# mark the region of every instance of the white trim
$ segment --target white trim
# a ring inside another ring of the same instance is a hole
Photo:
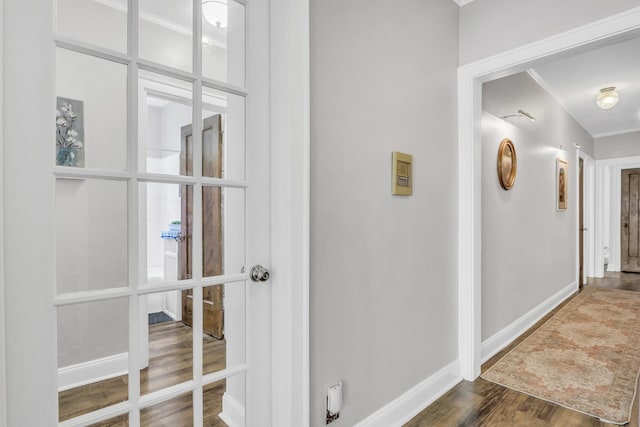
[[[65,391],[77,387],[109,379],[128,374],[128,353],[124,353],[113,355],[77,364],[64,367],[58,369],[58,391]]]
[[[599,138],[613,136],[619,135],[636,132],[640,131],[640,127],[636,127],[628,129],[614,131],[610,132],[604,132],[591,135],[595,138]]]
[[[596,186],[596,191],[601,202],[599,203],[596,221],[596,252],[595,256],[596,264],[596,277],[604,277],[604,259],[603,250],[602,236],[605,227],[609,227],[612,232],[609,236],[609,263],[606,271],[614,272],[621,271],[621,248],[620,235],[621,199],[621,173],[623,169],[629,169],[640,168],[640,156],[632,156],[628,157],[598,160],[595,162],[597,175]]]
[[[0,427],[6,427],[7,422],[6,417],[7,412],[6,407],[6,376],[5,353],[5,327],[6,323],[4,305],[5,307],[5,300],[4,295],[5,283],[4,276],[5,276],[4,259],[4,190],[3,173],[0,173],[0,326],[0,357]],[[4,113],[3,109],[4,101],[4,92],[3,88],[4,84],[3,71],[4,67],[3,42],[0,42],[0,169],[3,169],[4,126],[3,125]],[[0,34],[4,35],[4,22],[3,18],[4,4],[3,0],[0,0]]]
[[[611,166],[627,166],[624,168],[635,168],[637,164],[640,164],[640,156],[630,156],[628,157],[623,157],[606,159],[602,159],[596,160],[596,165]]]
[[[537,60],[556,54],[568,53],[571,49],[609,38],[619,36],[626,32],[640,28],[640,6],[624,12],[503,53],[486,58],[458,68],[458,249],[458,324],[459,356],[462,376],[468,380],[473,380],[480,374],[481,356],[480,346],[481,316],[481,245],[481,195],[479,189],[479,171],[481,167],[480,147],[481,135],[480,129],[481,109],[481,83],[488,80],[526,70]]]
[[[534,308],[486,340],[482,344],[482,363],[484,363],[500,351],[533,326],[537,322],[563,302],[577,291],[578,287],[576,281],[568,285]]]
[[[273,398],[271,422],[272,426],[307,427],[310,421],[309,398],[309,263],[310,102],[309,21],[309,0],[272,0],[271,5],[270,39],[271,104],[271,230],[272,236],[271,251],[273,272],[272,295],[272,393]]]
[[[410,420],[461,381],[462,377],[459,374],[459,362],[456,360],[443,368],[369,416],[355,425],[355,427],[399,427]]]
[[[600,247],[599,259],[603,260],[603,250],[601,240],[597,242],[595,222],[596,207],[595,203],[596,191],[595,160],[585,152],[578,150],[576,152],[576,159],[583,159],[583,189],[584,195],[583,206],[584,224],[585,229],[583,236],[583,258],[584,262],[583,271],[582,284],[586,284],[586,277],[601,277],[596,275],[596,257],[597,247]],[[578,227],[578,231],[576,237],[577,242],[576,247],[576,254],[577,270],[579,273],[579,210],[577,209],[576,215]],[[579,191],[579,167],[576,167],[576,195]]]
[[[245,427],[245,406],[225,391],[222,398],[222,412],[217,415],[229,427]]]

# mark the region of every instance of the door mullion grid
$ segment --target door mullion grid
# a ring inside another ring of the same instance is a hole
[[[140,410],[139,406],[140,392],[140,349],[139,345],[140,335],[140,297],[136,291],[138,287],[139,277],[139,200],[139,187],[137,179],[133,177],[129,182],[128,202],[129,286],[133,293],[129,299],[129,367],[128,396],[131,407],[129,414],[129,427],[140,427]],[[127,75],[127,103],[128,171],[134,173],[138,171],[139,122],[138,96],[138,65],[135,61],[138,57],[138,19],[139,13],[138,0],[128,0],[127,49],[128,55],[135,60],[128,64]]]
[[[144,182],[157,182],[193,185],[193,222],[192,251],[193,255],[192,278],[188,284],[193,290],[193,380],[178,387],[192,389],[194,427],[201,427],[203,423],[203,385],[248,371],[246,364],[212,374],[203,377],[203,286],[248,280],[248,273],[203,279],[203,242],[202,193],[203,183],[214,186],[247,189],[247,181],[227,180],[222,178],[202,177],[202,90],[204,86],[243,97],[249,94],[245,88],[202,76],[202,5],[200,1],[194,0],[193,9],[193,74],[139,58],[139,0],[128,0],[127,21],[127,53],[123,54],[54,33],[53,40],[57,47],[127,65],[127,171],[99,170],[78,170],[53,167],[53,173],[58,178],[88,178],[127,181],[128,275],[128,287],[115,290],[102,290],[80,295],[56,296],[54,300],[56,307],[92,301],[107,300],[119,296],[129,296],[129,362],[128,401],[63,422],[58,425],[81,425],[86,420],[98,421],[129,412],[129,427],[140,427],[140,408],[149,406],[150,402],[140,396],[140,328],[139,321],[142,315],[140,305],[140,297],[151,292],[146,286],[141,286],[139,243],[140,227],[139,214],[140,194],[139,183]],[[139,139],[139,103],[138,82],[140,70],[146,70],[192,83],[193,93],[192,111],[193,127],[193,176],[189,177],[148,174],[140,166]],[[185,283],[181,282],[156,290],[186,289]],[[168,389],[156,396],[162,401],[175,397]],[[246,247],[246,214],[245,210],[245,251]],[[245,1],[233,0],[239,4],[246,5]],[[249,303],[247,291],[245,304]]]
[[[194,427],[203,427],[203,394],[202,385],[203,363],[203,290],[202,284],[203,270],[203,208],[201,179],[202,175],[202,139],[202,84],[201,80],[202,70],[202,1],[193,0],[193,71],[198,77],[193,85],[193,99],[192,122],[194,163],[192,167],[194,175],[199,180],[194,189],[194,201],[193,212],[194,224],[192,240],[193,248],[193,267],[194,277],[198,285],[193,291],[193,376],[195,387],[192,395],[193,403],[192,407]]]

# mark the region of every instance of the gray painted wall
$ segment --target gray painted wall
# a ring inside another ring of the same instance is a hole
[[[594,153],[596,159],[606,159],[635,156],[640,156],[640,131],[637,131],[618,135],[596,138],[594,141]]]
[[[344,406],[339,420],[330,425],[337,427],[352,426],[457,358],[456,207],[456,87],[458,7],[449,0],[383,0],[363,1],[316,0],[311,2],[311,265],[310,277],[311,351],[311,426],[324,426],[326,389],[341,379],[344,383]],[[401,151],[414,155],[414,193],[412,197],[391,196],[391,151]]]
[[[483,84],[482,158],[482,340],[485,341],[558,291],[576,281],[576,216],[577,196],[575,190],[576,153],[571,142],[587,145],[592,142],[591,136],[576,122],[525,72]],[[503,138],[511,138],[516,148],[518,164],[516,181],[511,190],[505,191],[499,185],[496,168],[498,146]],[[569,187],[568,210],[557,212],[555,203],[556,189],[555,179],[556,157],[569,161]],[[535,122],[520,118],[498,119],[519,107],[537,117]]]
[[[585,0],[476,0],[460,8],[460,64],[465,64],[561,33],[572,29],[640,6],[639,0],[609,0],[605,1]]]

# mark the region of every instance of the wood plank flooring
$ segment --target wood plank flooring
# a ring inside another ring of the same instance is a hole
[[[140,371],[141,393],[145,394],[192,379],[192,329],[179,322],[167,322],[149,325],[149,367]],[[69,390],[59,393],[59,416],[60,422],[128,399],[128,376],[123,376]],[[141,426],[158,426],[189,427],[193,425],[192,399],[190,394],[141,410]],[[227,385],[224,380],[206,386],[203,391],[204,425],[209,427],[226,426],[217,416],[221,411],[221,399]],[[224,369],[226,365],[226,344],[224,340],[217,340],[205,335],[203,342],[203,370],[205,374],[215,372]],[[95,427],[115,427],[128,426],[128,416],[124,415],[95,425]]]
[[[405,427],[500,426],[544,427],[548,426],[569,427],[607,427],[615,425],[602,422],[597,419],[507,388],[479,378],[475,382],[464,381],[460,383],[408,422]],[[587,286],[594,286],[636,291],[640,292],[640,274],[630,273],[606,273],[605,278],[599,279],[589,279]],[[494,364],[504,355],[539,327],[567,302],[565,302],[549,314],[503,350],[481,366],[483,372]],[[640,427],[638,411],[639,389],[634,404],[631,422],[626,425],[630,427]]]

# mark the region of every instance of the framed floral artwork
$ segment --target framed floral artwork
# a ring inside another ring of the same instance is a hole
[[[556,184],[557,188],[556,197],[556,210],[566,210],[568,205],[567,201],[568,199],[568,165],[567,161],[559,158],[556,158]]]
[[[57,97],[56,122],[56,166],[80,167],[84,167],[84,152],[85,148],[84,143],[84,116],[83,101],[76,100],[62,97]]]

